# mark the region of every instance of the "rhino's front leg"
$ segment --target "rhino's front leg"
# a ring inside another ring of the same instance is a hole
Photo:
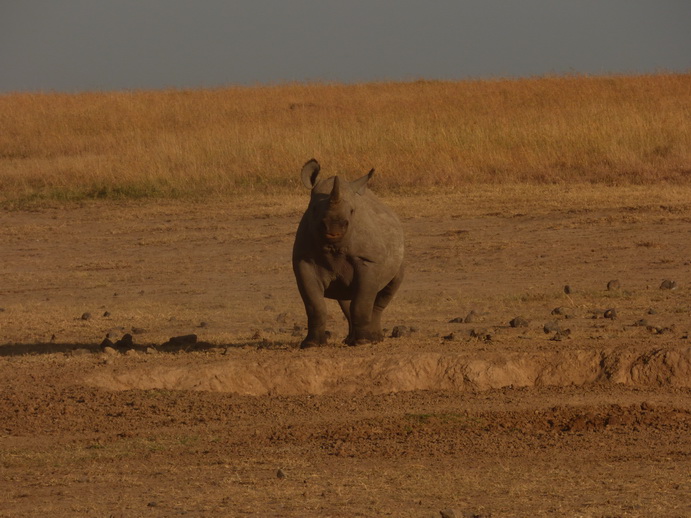
[[[326,305],[324,297],[324,288],[320,282],[314,268],[309,263],[301,262],[294,269],[299,290],[301,296],[306,310],[308,321],[308,332],[306,337],[301,343],[300,347],[305,348],[324,345],[327,343],[326,325],[327,315]]]

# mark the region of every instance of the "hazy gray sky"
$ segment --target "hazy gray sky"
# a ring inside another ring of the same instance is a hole
[[[0,5],[0,91],[67,91],[212,87],[230,85],[272,84],[293,81],[326,81],[349,82],[389,80],[513,77],[566,73],[609,74],[691,70],[691,0],[427,0],[337,0],[4,0]]]

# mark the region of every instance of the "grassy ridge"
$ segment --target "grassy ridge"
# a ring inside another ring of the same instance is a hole
[[[647,184],[661,182],[691,184],[691,74],[624,77],[554,77],[520,80],[390,83],[351,85],[312,84],[214,90],[64,94],[11,94],[0,97],[0,196],[6,204],[20,200],[200,196],[252,191],[285,192],[299,189],[298,173],[302,164],[312,156],[319,158],[326,172],[347,174],[351,179],[375,166],[378,190],[412,192],[464,187],[469,184],[564,183]]]

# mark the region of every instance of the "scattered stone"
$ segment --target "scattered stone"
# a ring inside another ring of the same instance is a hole
[[[202,328],[206,328],[210,325],[205,321],[201,321],[198,327]]]
[[[543,330],[545,334],[548,334],[553,332],[557,332],[561,330],[561,328],[560,324],[556,321],[549,321],[543,326]]]
[[[517,316],[509,322],[509,325],[513,328],[523,327],[527,327],[530,325],[529,324],[528,320],[521,316]]]
[[[157,502],[153,501],[147,504],[148,507],[155,507],[159,504]]]
[[[610,280],[607,284],[607,290],[610,291],[615,291],[620,289],[620,281],[618,280]]]
[[[464,318],[462,317],[457,317],[450,320],[449,319],[449,323],[462,323],[464,322]]]
[[[447,341],[451,341],[454,340],[455,336],[457,336],[453,332],[449,334],[442,337],[443,339]]]
[[[109,311],[105,311],[103,314],[103,317],[110,317],[111,313]]]
[[[393,338],[398,338],[408,336],[415,332],[416,328],[403,325],[397,325],[393,327],[390,337]]]
[[[109,356],[115,356],[119,354],[119,353],[115,348],[108,346],[104,347],[103,348],[103,353]]]
[[[486,328],[475,328],[470,331],[470,336],[485,341],[491,341],[493,337],[492,331]]]
[[[287,322],[288,318],[288,314],[287,312],[283,312],[279,314],[278,314],[276,318],[276,321],[279,323],[284,324]]]
[[[653,334],[657,335],[661,335],[665,333],[671,332],[674,330],[673,327],[663,327],[651,325],[647,325],[646,329]]]
[[[455,510],[451,509],[444,509],[446,510],[441,510],[439,511],[441,516],[441,518],[461,518],[461,515],[456,512]]]
[[[647,320],[645,319],[640,319],[634,323],[633,326],[640,327],[647,327],[649,324]]]
[[[604,317],[608,319],[614,320],[617,319],[617,312],[615,308],[609,308],[611,309],[607,309],[604,313]]]
[[[657,311],[653,308],[649,308],[646,314],[653,315],[657,314]]]
[[[279,468],[276,473],[277,478],[281,479],[285,479],[287,476],[284,470],[280,468]]]
[[[258,340],[262,338],[261,332],[258,330],[256,331],[255,331],[251,337],[252,340]]]
[[[86,312],[81,315],[81,320],[86,320],[84,321],[90,320],[92,316],[90,312]]]
[[[677,282],[672,280],[664,279],[666,280],[663,280],[660,286],[661,291],[662,290],[673,290],[677,289]]]
[[[571,330],[569,329],[559,329],[552,338],[549,339],[552,341],[561,341],[566,338],[569,338],[571,334]]]
[[[132,334],[143,334],[147,332],[146,329],[137,327],[132,327],[131,330]]]
[[[553,309],[551,313],[553,315],[558,315],[568,319],[572,318],[575,316],[575,312],[573,309],[566,307],[561,306]]]
[[[473,323],[479,320],[479,316],[477,312],[473,310],[471,310],[465,318],[464,321],[466,323]]]
[[[572,292],[572,287],[571,289],[570,285],[565,285],[563,289],[564,293],[568,295],[570,295]]]
[[[303,335],[305,331],[303,327],[297,324],[295,324],[292,329],[291,336],[295,337],[299,337]]]

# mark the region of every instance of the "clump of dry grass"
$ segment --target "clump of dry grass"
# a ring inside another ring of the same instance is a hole
[[[419,192],[459,188],[472,184],[496,185],[561,183],[648,184],[662,181],[688,185],[691,174],[691,74],[624,77],[552,77],[518,80],[392,83],[348,85],[306,84],[216,90],[63,94],[11,94],[0,97],[0,191],[6,204],[22,200],[139,197],[179,197],[246,192],[288,192],[299,188],[298,170],[307,158],[318,157],[327,172],[356,176],[375,166],[379,172],[376,188],[391,192]]]

